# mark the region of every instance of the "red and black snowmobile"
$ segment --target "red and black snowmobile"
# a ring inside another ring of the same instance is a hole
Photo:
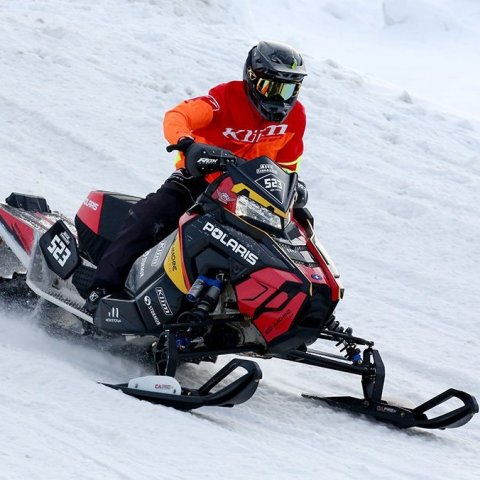
[[[90,287],[95,267],[128,211],[138,198],[120,194],[98,191],[91,192],[80,208],[74,222],[58,213],[52,213],[43,198],[13,193],[0,206],[0,251],[1,269],[0,292],[4,297],[22,281],[37,295],[75,316],[83,325],[82,334],[120,338],[127,343],[135,339],[149,346],[157,374],[145,388],[141,379],[112,387],[139,398],[185,410],[207,405],[232,406],[247,400],[254,394],[262,374],[257,363],[244,357],[277,358],[358,375],[361,379],[363,398],[343,397],[308,397],[402,427],[449,428],[465,425],[479,409],[475,397],[453,388],[412,409],[389,404],[381,399],[385,372],[380,355],[371,342],[353,335],[352,330],[342,328],[332,315],[344,292],[334,264],[314,234],[313,219],[307,209],[296,205],[298,177],[295,173],[286,173],[267,157],[254,160],[229,164],[221,176],[211,183],[192,208],[182,216],[177,229],[138,259],[131,270],[123,293],[103,298],[93,318],[83,309],[84,298]],[[199,389],[177,388],[165,379],[175,376],[177,365],[187,362],[213,361],[222,354],[242,354],[242,358],[231,361]],[[427,412],[453,397],[461,401],[461,406],[433,418],[427,417]],[[340,346],[342,351],[336,354],[307,348],[319,339]],[[237,368],[245,369],[244,373],[219,390],[213,389]]]

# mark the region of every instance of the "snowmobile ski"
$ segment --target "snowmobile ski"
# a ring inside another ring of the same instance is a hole
[[[327,403],[332,406],[344,409],[354,413],[364,414],[377,420],[389,423],[401,428],[419,427],[429,429],[440,429],[460,427],[470,421],[479,410],[478,404],[474,396],[462,391],[451,388],[427,401],[413,409],[390,404],[382,399],[385,374],[385,368],[380,354],[377,350],[372,348],[372,342],[356,337],[349,336],[359,343],[368,345],[363,354],[363,361],[357,365],[327,357],[325,353],[308,349],[304,352],[296,350],[291,351],[286,359],[298,362],[362,376],[363,399],[348,396],[328,397],[323,397],[312,394],[302,394],[303,397]],[[463,405],[448,412],[428,419],[427,412],[447,402],[453,398],[460,400]]]
[[[127,383],[118,385],[102,383],[104,385],[114,389],[119,390],[128,395],[156,404],[172,407],[179,410],[187,411],[206,406],[214,406],[231,407],[245,402],[251,398],[255,392],[262,377],[262,373],[260,368],[257,363],[249,360],[241,359],[233,359],[203,385],[197,389],[182,388],[182,391],[180,395],[165,393],[159,393],[151,391],[129,388]],[[213,387],[214,388],[237,368],[242,368],[246,370],[245,374],[235,380],[219,390],[212,392]]]
[[[347,396],[343,397],[323,397],[307,394],[302,394],[303,397],[323,402],[335,407],[345,409],[351,412],[363,414],[380,421],[390,423],[400,428],[418,427],[428,429],[436,429],[457,428],[469,422],[475,413],[479,412],[479,408],[475,398],[466,392],[453,389],[449,389],[413,409],[391,405],[384,401],[378,401],[356,398]],[[426,412],[446,402],[452,398],[456,398],[463,402],[462,406],[433,418],[428,418]]]

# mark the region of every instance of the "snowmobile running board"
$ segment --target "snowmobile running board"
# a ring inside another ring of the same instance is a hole
[[[382,395],[385,373],[384,364],[378,351],[369,347],[364,352],[364,364],[354,365],[325,358],[321,353],[313,354],[296,350],[289,353],[289,359],[299,362],[354,374],[362,376],[362,385],[364,393],[363,399],[346,396],[342,397],[322,397],[311,394],[302,394],[303,397],[323,402],[352,412],[366,415],[380,421],[389,423],[401,428],[419,427],[429,429],[436,429],[457,428],[469,422],[475,414],[479,412],[479,407],[475,397],[465,392],[454,389],[449,389],[418,406],[412,409],[389,404],[381,399]],[[448,412],[432,418],[427,417],[426,413],[453,398],[460,400],[463,405]]]
[[[186,411],[192,410],[204,406],[214,406],[231,407],[245,402],[250,399],[255,392],[262,377],[262,373],[260,368],[257,363],[249,360],[241,359],[233,359],[203,385],[197,389],[182,388],[182,393],[179,395],[169,394],[128,388],[128,384],[120,384],[116,385],[103,383],[101,384],[120,391],[128,395],[153,403],[171,407],[179,410]],[[238,368],[246,369],[246,373],[218,391],[212,393],[212,389]]]

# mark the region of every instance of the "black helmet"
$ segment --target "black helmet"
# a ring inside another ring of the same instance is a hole
[[[262,116],[268,120],[276,122],[281,122],[286,118],[296,101],[306,70],[303,60],[299,53],[290,46],[279,43],[262,41],[251,49],[246,60],[244,70],[244,80],[249,98]]]

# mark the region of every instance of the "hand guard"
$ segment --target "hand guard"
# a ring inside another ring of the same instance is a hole
[[[192,176],[196,177],[225,170],[228,165],[237,164],[237,157],[227,150],[205,144],[195,143],[190,145],[186,154],[186,169]]]

